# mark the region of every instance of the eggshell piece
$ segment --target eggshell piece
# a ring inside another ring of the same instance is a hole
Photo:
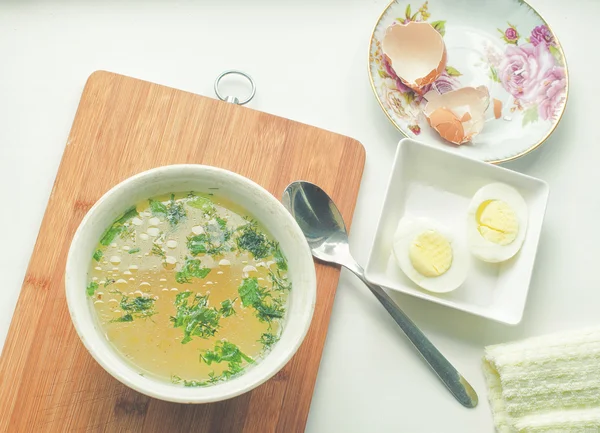
[[[410,22],[406,24],[398,24],[391,26],[387,29],[382,42],[382,52],[388,59],[393,70],[403,83],[418,93],[422,94],[422,88],[435,81],[443,72],[446,66],[446,48],[441,34],[427,22]]]
[[[494,115],[495,119],[499,119],[502,115],[502,109],[503,105],[501,101],[497,99],[493,99],[493,105]]]
[[[460,145],[469,141],[482,130],[485,120],[485,112],[489,105],[489,92],[485,86],[480,86],[476,88],[470,87],[462,88],[441,94],[435,90],[429,92],[423,97],[428,101],[423,112],[432,128],[436,130],[442,138],[454,144]]]
[[[453,143],[460,143],[464,138],[464,129],[460,120],[456,117],[452,111],[444,108],[439,108],[432,112],[428,118],[430,124],[440,135],[444,139]]]

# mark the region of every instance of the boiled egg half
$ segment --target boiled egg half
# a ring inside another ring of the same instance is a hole
[[[403,217],[399,223],[393,241],[393,253],[400,268],[412,281],[422,288],[432,292],[442,293],[449,292],[456,289],[466,280],[469,264],[469,258],[465,248],[455,242],[447,230],[434,220],[427,218],[419,218]]]
[[[525,201],[518,191],[511,186],[501,183],[491,183],[478,190],[472,199],[468,210],[467,231],[469,246],[472,254],[483,261],[494,263],[503,262],[515,256],[522,246],[524,241],[528,222],[528,210]]]

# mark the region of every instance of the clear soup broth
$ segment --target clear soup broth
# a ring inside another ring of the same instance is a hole
[[[186,386],[206,386],[238,376],[249,366],[259,361],[278,340],[286,309],[287,294],[292,287],[287,277],[287,263],[277,244],[259,224],[245,216],[242,210],[211,194],[177,193],[151,198],[132,207],[107,228],[99,241],[91,262],[87,292],[105,336],[120,354],[140,370],[140,374],[152,376]]]

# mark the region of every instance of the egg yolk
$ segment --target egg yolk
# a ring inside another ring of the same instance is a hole
[[[427,230],[416,237],[409,247],[409,258],[415,270],[425,277],[437,277],[447,272],[451,265],[453,258],[452,247],[446,238],[438,232],[433,230]]]
[[[476,213],[476,221],[478,230],[482,237],[490,242],[501,245],[507,245],[511,243],[516,239],[519,229],[519,224],[518,219],[514,211],[506,202],[499,200],[489,200],[481,203]]]

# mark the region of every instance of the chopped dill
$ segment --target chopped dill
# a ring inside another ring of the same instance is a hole
[[[217,214],[217,210],[211,199],[200,195],[196,195],[190,191],[186,204],[194,208],[202,210],[206,218],[210,218],[209,222],[202,225],[203,233],[188,237],[187,240],[187,246],[191,254],[194,256],[201,254],[218,255],[233,249],[233,245],[229,243],[234,231],[228,229],[226,220]]]
[[[182,384],[186,387],[203,387],[208,386],[226,379],[221,375],[216,375],[214,371],[208,374],[209,378],[206,380],[186,380],[176,375],[171,375],[171,382],[175,384]]]
[[[249,223],[239,228],[241,230],[241,234],[237,237],[236,242],[239,249],[249,251],[255,259],[261,259],[266,257],[270,254],[271,248],[271,244],[265,234],[259,231],[257,221],[249,221]]]
[[[116,223],[124,224],[124,223],[137,216],[139,215],[135,206],[131,206],[118,220],[117,218]]]
[[[179,384],[184,383],[182,384],[186,387],[200,387],[207,386],[208,382],[206,381],[192,380],[185,380],[180,377],[176,375],[172,375],[171,378],[171,382],[175,384]]]
[[[184,265],[181,270],[177,272],[175,276],[176,280],[179,284],[191,283],[192,278],[198,278],[203,279],[209,274],[211,270],[210,268],[202,267],[200,259],[193,259],[188,257]]]
[[[105,288],[110,285],[114,283],[115,283],[116,280],[114,279],[108,279],[104,282],[104,286]]]
[[[280,319],[284,317],[285,309],[283,305],[283,301],[279,298],[273,298],[270,304],[264,302],[254,305],[254,307],[256,310],[256,315],[260,321],[269,323],[275,319]]]
[[[95,292],[99,287],[98,283],[97,283],[93,281],[89,283],[86,289],[87,295],[90,296],[94,296]]]
[[[262,288],[260,287],[256,278],[245,278],[238,289],[242,304],[244,307],[251,306],[256,310],[256,316],[260,321],[270,323],[275,319],[283,318],[285,312],[285,308],[283,302],[280,298],[273,298],[266,288]],[[272,302],[268,303],[267,300],[270,296]]]
[[[254,360],[249,356],[245,354],[234,344],[227,341],[217,341],[213,350],[207,349],[204,353],[200,355],[200,360],[210,366],[214,362],[218,363],[227,362],[229,368],[220,375],[224,379],[228,379],[238,374],[243,371],[242,363],[245,361],[248,363],[253,364]]]
[[[288,281],[286,277],[281,276],[279,269],[277,268],[276,273],[269,269],[269,278],[272,282],[272,289],[278,291],[287,291],[291,290],[292,286],[291,282]]]
[[[121,235],[122,232],[126,230],[125,223],[134,217],[138,215],[137,209],[134,205],[126,211],[123,215],[113,222],[113,223],[102,235],[100,240],[100,244],[106,246],[110,245],[117,236]]]
[[[238,290],[242,303],[243,307],[253,306],[258,303],[262,302],[265,297],[269,296],[265,288],[259,288],[258,280],[255,278],[247,278],[243,280],[243,281]]]
[[[287,271],[287,261],[280,248],[279,243],[271,241],[267,238],[266,234],[260,231],[257,221],[249,220],[247,224],[237,229],[242,233],[236,239],[237,246],[241,250],[249,251],[255,259],[262,259],[272,255],[279,270],[283,271]]]
[[[231,239],[232,232],[226,228],[226,221],[218,217],[215,219],[217,223],[208,223],[203,227],[204,233],[187,238],[187,246],[191,254],[194,256],[201,254],[217,255],[232,250],[231,242],[227,242]]]
[[[132,314],[128,313],[126,314],[121,316],[121,317],[111,320],[111,322],[131,322],[133,321],[133,317]]]
[[[172,228],[178,225],[178,224],[186,218],[186,213],[182,202],[176,202],[174,198],[174,194],[171,194],[170,202],[167,208],[167,213],[166,218]]]
[[[215,219],[222,230],[227,231],[227,221],[224,219],[218,216],[216,216]]]
[[[128,251],[128,254],[134,254],[140,252],[140,248],[138,247],[134,248],[133,248]]]
[[[121,239],[129,240],[127,239],[134,241],[136,236],[135,228],[131,226],[127,227],[123,227],[119,235]]]
[[[186,204],[194,208],[202,210],[205,214],[212,215],[216,214],[216,210],[212,201],[208,198],[201,196],[197,196],[190,192],[189,198]]]
[[[115,223],[105,231],[101,238],[100,243],[105,246],[106,246],[110,245],[115,238],[125,229],[123,225],[117,224]]]
[[[95,251],[93,255],[93,259],[97,262],[99,262],[103,256],[103,251],[99,249]]]
[[[262,344],[264,350],[270,350],[274,344],[278,342],[279,341],[279,337],[271,333],[267,332],[268,333],[263,333],[258,341],[258,342]]]
[[[232,300],[231,299],[227,299],[221,302],[221,307],[219,310],[220,315],[225,318],[235,314],[237,313],[233,307],[234,302],[238,299],[236,298]]]
[[[208,295],[203,296],[199,294],[194,295],[189,303],[192,292],[181,292],[176,295],[175,304],[177,311],[176,316],[169,318],[176,328],[182,328],[184,332],[184,337],[180,343],[185,344],[192,340],[192,336],[197,336],[205,339],[214,336],[220,326],[219,325],[220,314],[218,310],[213,307],[208,307]]]
[[[190,252],[194,256],[196,256],[203,253],[207,253],[216,249],[211,243],[208,235],[204,233],[187,238],[187,246]]]
[[[157,313],[154,309],[155,299],[148,297],[136,297],[132,298],[126,295],[122,295],[120,303],[120,308],[125,314],[119,318],[111,320],[114,322],[130,322],[134,320],[134,318],[149,318]]]
[[[164,259],[166,257],[166,253],[165,252],[158,244],[154,243],[153,244],[151,251],[151,254],[162,258]]]
[[[172,194],[167,205],[157,200],[149,199],[149,204],[150,210],[153,216],[165,218],[169,223],[171,227],[175,227],[186,218],[186,213],[182,202],[175,200],[174,194]]]
[[[153,216],[166,218],[167,213],[168,211],[167,206],[166,206],[161,202],[157,200],[151,199],[149,199],[149,204],[150,210]]]
[[[271,252],[274,258],[274,260],[279,270],[283,271],[287,271],[288,268],[286,259],[280,249],[279,244],[280,243],[274,242],[272,244]]]

